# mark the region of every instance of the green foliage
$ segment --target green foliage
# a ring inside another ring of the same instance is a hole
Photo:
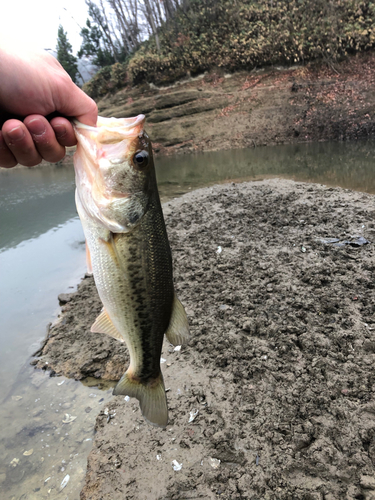
[[[93,57],[92,62],[101,68],[115,63],[115,59],[111,52],[107,49],[101,47],[101,44],[103,36],[101,31],[97,25],[93,24],[88,18],[86,22],[86,27],[82,28],[80,33],[83,40],[79,51],[77,55],[80,59],[83,56]]]
[[[72,47],[67,38],[67,34],[63,28],[60,24],[58,29],[57,48],[57,58],[60,63],[73,80],[73,82],[77,83],[78,68],[77,63],[77,59],[72,53]]]
[[[108,66],[117,62],[124,62],[128,56],[128,52],[124,45],[120,44],[112,35],[106,21],[97,5],[91,1],[87,1],[88,8],[88,13],[91,19],[86,19],[86,26],[81,29],[82,44],[77,57],[87,56],[92,58],[92,63],[101,68]]]
[[[275,64],[291,64],[320,59],[333,61],[348,54],[375,48],[375,3],[362,0],[191,0],[186,11],[179,10],[175,18],[161,27],[159,33],[161,52],[157,51],[154,38],[150,38],[131,58],[127,66],[128,79],[135,84],[143,82],[170,82],[179,78],[188,72],[195,73],[217,67],[230,71],[246,69]]]
[[[108,93],[121,89],[128,84],[126,64],[116,63],[113,65],[104,67],[88,82],[83,85],[83,90],[89,95],[94,98],[98,98]]]

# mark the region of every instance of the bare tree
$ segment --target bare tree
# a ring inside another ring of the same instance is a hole
[[[107,50],[111,52],[116,62],[118,62],[117,52],[115,44],[113,41],[113,35],[110,31],[104,6],[102,0],[100,0],[100,4],[101,8],[91,0],[86,0],[86,4],[89,8],[89,13],[94,21],[99,26],[101,31],[103,35],[103,39]]]
[[[141,41],[151,35],[155,37],[156,48],[159,53],[161,50],[159,32],[174,19],[178,11],[185,12],[189,0],[85,0],[89,10],[89,14],[102,35],[102,42],[104,49],[113,55],[115,61],[118,61],[118,54],[130,53],[138,47]]]
[[[155,22],[154,15],[151,8],[150,1],[148,0],[144,0],[145,10],[146,17],[148,21],[151,28],[152,33],[155,37],[155,40],[158,52],[160,52],[160,44],[159,37],[157,31]]]

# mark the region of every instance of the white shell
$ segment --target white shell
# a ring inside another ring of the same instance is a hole
[[[70,479],[70,475],[68,473],[64,478],[62,482],[60,487],[60,491],[65,488],[68,483]]]

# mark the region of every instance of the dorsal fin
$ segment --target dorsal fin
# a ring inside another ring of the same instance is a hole
[[[123,338],[113,324],[104,308],[103,310],[97,318],[90,330],[91,332],[96,333],[101,333],[106,334],[122,342],[124,342]]]

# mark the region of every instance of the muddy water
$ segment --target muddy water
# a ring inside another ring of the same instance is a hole
[[[0,352],[0,487],[1,499],[79,498],[86,466],[86,458],[92,443],[94,422],[98,412],[111,398],[111,387],[96,387],[90,379],[83,384],[34,370],[29,364],[32,352],[36,350],[45,333],[46,324],[55,319],[59,311],[57,295],[62,292],[69,292],[85,272],[84,238],[74,206],[74,174],[71,166],[46,166],[33,169],[0,170],[0,307],[1,311]],[[200,186],[237,179],[260,179],[266,177],[281,176],[303,181],[318,182],[375,193],[373,158],[374,143],[336,144],[321,144],[275,147],[199,154],[175,158],[157,159],[157,170],[161,195],[164,200]]]

